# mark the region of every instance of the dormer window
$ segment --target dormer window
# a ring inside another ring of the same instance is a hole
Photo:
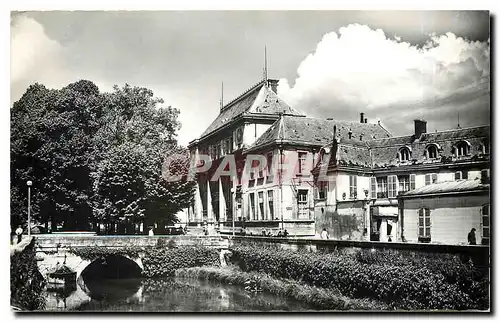
[[[409,148],[407,147],[401,147],[398,153],[398,157],[399,161],[404,162],[409,161],[411,156],[411,152]]]
[[[464,141],[459,141],[461,142],[456,143],[454,147],[454,154],[456,157],[465,156],[469,155],[470,151],[470,145],[468,142]]]
[[[434,159],[438,158],[438,149],[436,145],[435,144],[431,144],[426,147],[426,151],[425,152],[427,159]]]

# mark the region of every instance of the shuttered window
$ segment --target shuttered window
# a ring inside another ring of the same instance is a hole
[[[349,176],[349,181],[350,193],[349,195],[350,199],[356,199],[357,197],[357,176],[353,175],[355,176]]]
[[[375,177],[372,177],[370,178],[371,182],[371,191],[370,189],[371,195],[371,199],[376,199],[377,197],[377,182]]]
[[[482,243],[483,245],[487,245],[489,244],[490,236],[490,206],[488,205],[483,205],[481,209],[482,221]]]

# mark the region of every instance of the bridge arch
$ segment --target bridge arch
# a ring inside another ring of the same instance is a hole
[[[80,274],[77,274],[84,278],[99,279],[110,279],[129,278],[140,277],[144,268],[140,257],[133,258],[126,255],[116,254],[112,254],[108,255],[102,256],[92,261],[86,261],[84,267],[79,267]]]

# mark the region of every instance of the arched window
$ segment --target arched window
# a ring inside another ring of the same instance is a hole
[[[427,146],[426,149],[425,153],[427,158],[430,159],[434,159],[438,158],[438,149],[436,145],[435,144],[431,144]]]
[[[469,155],[470,151],[470,146],[468,142],[464,141],[459,141],[461,142],[456,143],[454,147],[454,152],[455,156],[459,157],[460,156],[465,156]]]
[[[404,161],[409,161],[411,156],[411,150],[406,147],[401,147],[398,153],[398,159],[403,162]]]

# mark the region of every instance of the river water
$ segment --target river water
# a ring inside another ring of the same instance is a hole
[[[63,289],[48,288],[44,294],[46,301],[45,311],[109,311],[113,312],[122,311],[173,312],[226,312],[249,311],[298,311],[311,310],[309,306],[295,300],[261,292],[255,293],[247,292],[242,286],[228,285],[212,282],[178,278],[144,278],[86,281],[80,278],[76,287]]]

